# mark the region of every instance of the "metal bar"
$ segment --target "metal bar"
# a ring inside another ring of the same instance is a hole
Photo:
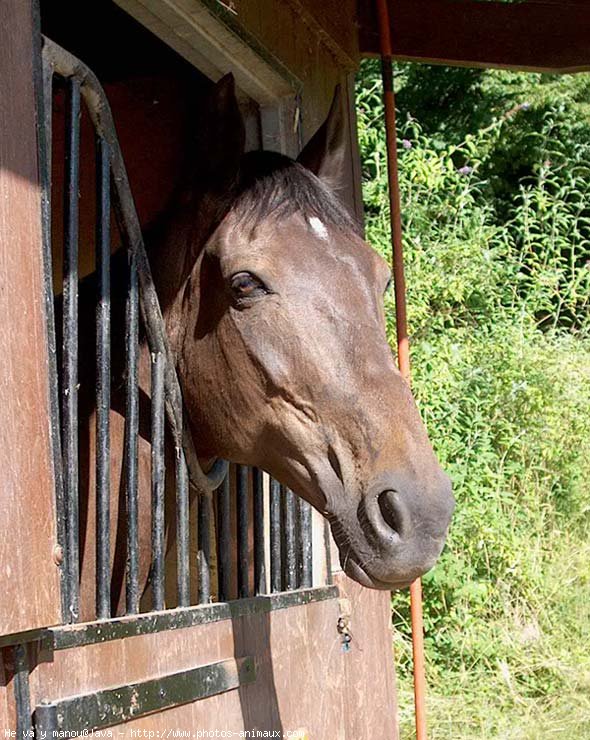
[[[198,597],[199,604],[205,604],[209,603],[211,598],[210,577],[210,529],[212,500],[210,496],[206,495],[199,496],[198,507]]]
[[[310,588],[313,584],[313,555],[312,532],[312,507],[308,502],[299,497],[299,525],[301,548],[301,554],[300,587],[305,588]]]
[[[12,633],[8,634],[0,635],[0,649],[6,647],[13,647],[18,644],[22,643],[23,644],[44,639],[46,635],[46,628],[36,628]]]
[[[297,588],[297,550],[296,545],[297,539],[294,493],[288,488],[281,486],[283,506],[283,516],[282,529],[284,549],[284,557],[283,590],[293,590]]]
[[[176,526],[177,548],[177,604],[182,608],[190,605],[190,568],[189,545],[189,481],[185,455],[182,448],[176,448]]]
[[[407,320],[401,213],[401,205],[398,174],[397,141],[393,76],[393,57],[389,11],[387,0],[377,0],[377,8],[380,40],[381,60],[385,114],[387,159],[394,286],[396,317],[398,364],[400,371],[406,382],[410,383],[410,364]],[[424,660],[424,634],[423,627],[421,581],[417,579],[410,585],[410,599],[412,631],[416,740],[427,740],[427,727],[425,705],[426,684]]]
[[[46,629],[43,638],[43,648],[49,650],[62,650],[107,642],[130,637],[198,626],[241,617],[270,612],[287,608],[338,598],[339,592],[337,586],[323,586],[323,587],[271,594],[236,600],[189,607],[185,609],[173,609],[130,616],[113,618],[107,621],[98,621],[81,624],[53,627]]]
[[[409,382],[410,371],[409,362],[409,344],[405,295],[405,280],[403,256],[403,248],[398,169],[395,100],[393,84],[393,73],[390,32],[388,22],[387,0],[378,0],[382,48],[382,72],[386,130],[388,187],[391,232],[393,281],[396,313],[396,325],[398,356],[398,365],[405,380]]]
[[[139,544],[138,521],[138,443],[139,421],[139,393],[138,380],[139,346],[138,338],[139,328],[139,306],[137,262],[132,252],[129,256],[129,278],[126,311],[126,358],[127,362],[126,379],[125,455],[126,511],[127,543],[126,594],[126,610],[129,615],[139,612]]]
[[[281,546],[281,485],[271,477],[270,482],[270,540],[271,562],[271,592],[280,592],[282,589]]]
[[[110,618],[110,406],[111,402],[110,291],[110,154],[107,142],[101,137],[97,137],[96,144],[97,211],[96,216],[96,266],[98,281],[98,289],[96,311],[96,344],[97,370],[96,403],[97,410],[96,421],[96,612],[98,618]]]
[[[264,504],[263,475],[262,471],[257,468],[252,468],[253,490],[253,496],[254,558],[254,589],[256,594],[262,594],[266,592],[265,540]]]
[[[129,252],[135,256],[141,288],[140,302],[147,339],[151,351],[164,353],[167,359],[165,375],[166,409],[175,446],[184,448],[191,482],[198,491],[211,492],[219,486],[227,471],[227,462],[220,460],[216,461],[209,474],[205,474],[199,464],[188,425],[183,424],[183,407],[181,390],[176,372],[174,358],[170,350],[142,234],[110,108],[104,92],[95,74],[78,59],[49,39],[43,36],[43,53],[46,65],[65,78],[81,79],[81,92],[84,97],[87,109],[97,134],[104,137],[111,149],[111,170],[113,178],[113,205],[125,244]]]
[[[152,605],[154,610],[160,610],[164,608],[165,595],[165,402],[164,379],[166,357],[160,353],[153,353],[151,359],[151,474],[152,496],[152,556],[151,569]]]
[[[332,539],[329,522],[325,518],[323,521],[323,535],[324,549],[326,573],[326,581],[329,585],[333,584],[334,579],[332,565]]]
[[[20,644],[14,647],[14,690],[16,710],[16,736],[17,740],[23,740],[33,738],[33,733],[32,716],[30,700],[29,681],[29,665],[26,645]]]
[[[80,111],[80,82],[73,78],[67,81],[65,175],[64,220],[63,310],[63,368],[62,372],[63,414],[63,435],[64,483],[66,500],[67,534],[66,562],[69,621],[77,621],[79,614],[79,484],[78,439],[78,300],[79,180]]]
[[[89,115],[97,134],[109,147],[113,189],[112,198],[114,208],[135,275],[135,283],[140,285],[139,302],[143,316],[147,340],[151,351],[163,354],[166,358],[164,374],[165,407],[175,445],[183,451],[177,465],[178,497],[177,501],[179,537],[178,541],[179,559],[185,551],[187,560],[179,566],[179,602],[188,605],[190,599],[188,572],[188,516],[184,519],[184,511],[188,509],[188,480],[199,492],[211,492],[219,486],[226,474],[228,465],[225,461],[217,460],[207,475],[201,470],[188,426],[183,423],[183,408],[181,390],[170,350],[146,251],[109,105],[103,90],[94,73],[79,60],[47,38],[43,37],[44,82],[55,72],[76,87],[79,110],[80,94],[84,97]],[[137,406],[133,389],[134,361],[132,356],[127,376],[128,404],[126,444],[127,462],[126,475],[128,535],[127,594],[128,608],[135,612],[139,606],[139,596],[137,586],[137,549],[133,545],[137,530],[137,462],[134,453],[137,448],[137,412]],[[77,619],[78,572],[64,579],[68,619]],[[128,312],[134,324],[139,323],[135,297],[128,299]],[[66,560],[78,571],[77,530],[74,556],[69,558],[66,545]],[[73,520],[78,518],[77,503],[67,508],[66,516]],[[76,585],[70,599],[69,581]],[[49,168],[45,166],[45,176],[49,181]],[[69,525],[68,532],[74,533],[74,527]],[[131,328],[127,322],[128,335]]]
[[[57,364],[57,350],[53,280],[52,271],[51,218],[51,155],[53,104],[53,69],[40,55],[34,59],[34,67],[39,113],[37,122],[39,149],[39,164],[42,189],[41,198],[43,249],[43,276],[45,309],[47,324],[47,345],[49,388],[50,430],[55,482],[56,524],[56,538],[58,546],[62,621],[68,621],[69,603],[64,558],[67,549],[66,534],[66,509],[64,495],[60,430],[60,408]],[[39,7],[35,9],[37,32],[40,28]],[[38,69],[42,60],[42,70]]]
[[[256,678],[255,660],[250,657],[230,659],[197,667],[137,683],[124,685],[41,704],[36,707],[35,722],[37,732],[43,737],[69,737],[101,729],[139,718],[148,714],[184,704],[225,692],[253,682]]]
[[[230,483],[229,476],[226,476],[217,493],[218,527],[218,592],[220,601],[228,601],[230,597],[231,581],[231,516]]]
[[[422,594],[421,579],[417,578],[410,586],[410,604],[412,635],[413,670],[414,682],[415,713],[416,735],[417,740],[427,740],[427,729],[425,699],[426,693],[425,661],[424,650],[424,632],[422,606]]]
[[[237,571],[238,581],[238,598],[245,598],[249,596],[249,544],[248,540],[249,526],[249,522],[248,467],[241,465],[236,465],[236,472],[237,517],[237,535],[238,567]]]

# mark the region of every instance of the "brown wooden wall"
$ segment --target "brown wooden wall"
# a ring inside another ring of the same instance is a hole
[[[483,68],[497,68],[556,73],[576,73],[590,70],[590,17],[587,0],[523,0],[516,2],[465,0],[389,0],[391,30],[394,60]],[[375,4],[373,0],[359,0],[359,31],[361,54],[378,57],[380,46]]]
[[[112,727],[115,737],[120,732],[131,738],[130,731],[207,730],[241,731],[255,729],[270,731],[304,730],[309,740],[337,740],[390,739],[395,737],[391,717],[393,711],[391,673],[376,671],[377,665],[384,655],[391,659],[391,645],[388,636],[389,610],[379,594],[349,583],[344,585],[343,591],[355,611],[362,606],[354,625],[355,639],[351,650],[345,652],[335,626],[340,613],[339,602],[333,599],[199,626],[56,651],[52,653],[32,649],[31,703],[34,707],[46,699],[54,700],[165,675],[218,661],[254,656],[256,663],[256,681],[240,688]]]
[[[217,660],[253,655],[259,672],[255,684],[125,724],[125,729],[202,729],[304,729],[308,738],[354,740],[397,737],[395,692],[390,626],[389,593],[365,590],[340,573],[335,574],[341,598],[189,628],[51,652],[31,648],[31,704],[148,678]],[[0,234],[2,334],[0,402],[1,463],[4,469],[0,497],[3,526],[11,522],[0,545],[3,589],[8,584],[9,606],[0,606],[0,634],[27,627],[50,625],[60,620],[56,569],[51,557],[54,543],[53,486],[48,424],[46,352],[41,280],[40,196],[37,177],[32,70],[32,25],[28,3],[10,0],[0,5],[1,100],[16,99],[20,105],[1,107]],[[230,38],[236,38],[236,56],[243,53],[244,43],[260,52],[269,66],[269,98],[258,100],[262,108],[282,105],[276,69],[288,72],[283,95],[287,101],[292,80],[297,80],[299,97],[281,109],[283,130],[295,133],[301,120],[301,144],[307,140],[325,118],[337,82],[343,83],[348,114],[350,155],[343,185],[346,198],[359,215],[362,209],[351,75],[359,61],[354,18],[355,0],[316,2],[309,0],[238,0],[232,1]],[[178,30],[167,24],[163,8],[178,5],[186,16],[195,11],[210,13],[222,4],[213,2],[144,0],[140,5],[159,21],[153,26],[168,43]],[[6,648],[0,678],[0,727],[15,728],[11,650]],[[344,652],[336,621],[345,612],[354,637],[351,651]],[[183,28],[183,56],[190,57],[190,38]],[[122,138],[139,127],[119,121]],[[135,0],[121,0],[121,5],[133,10]],[[225,23],[227,18],[215,15],[215,22]],[[15,577],[6,581],[7,568]],[[141,195],[149,203],[150,192]]]
[[[0,594],[0,635],[56,623],[60,618],[58,571],[53,557],[56,541],[53,470],[50,440],[46,326],[44,306],[41,224],[41,197],[38,174],[31,4],[17,0],[7,0],[0,4]]]
[[[288,0],[278,3],[273,0],[237,0],[233,4],[237,20],[246,31],[261,42],[264,47],[303,83],[302,106],[302,122],[304,139],[309,138],[324,119],[336,84],[357,67],[359,57],[357,31],[355,23],[356,0]]]

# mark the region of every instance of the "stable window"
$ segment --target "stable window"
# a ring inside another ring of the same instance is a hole
[[[88,621],[322,586],[329,582],[327,525],[307,504],[259,470],[218,462],[207,476],[201,470],[184,417],[182,391],[172,362],[142,233],[157,221],[173,198],[186,151],[190,149],[190,125],[194,106],[212,82],[192,65],[200,60],[206,72],[219,78],[222,61],[204,53],[188,63],[121,10],[109,4],[84,9],[92,23],[49,3],[42,3],[44,113],[41,140],[48,286],[52,278],[56,298],[48,294],[49,331],[53,368],[52,411],[56,449],[58,537],[62,552],[62,609],[64,622]],[[264,64],[265,78],[261,83],[250,67],[245,84],[258,100],[241,90],[240,99],[250,149],[270,144],[271,148],[297,149],[299,136],[296,82]],[[142,389],[142,339],[149,348],[149,399]],[[116,305],[114,289],[123,281],[125,304]],[[333,591],[322,589],[301,598],[326,598]],[[151,442],[148,468],[140,453]],[[166,498],[166,488],[175,492],[174,502]]]

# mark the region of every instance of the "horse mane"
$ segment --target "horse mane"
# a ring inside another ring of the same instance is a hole
[[[325,223],[342,231],[352,230],[356,234],[361,235],[361,227],[334,193],[317,176],[297,162],[286,156],[275,152],[261,151],[252,151],[243,156],[231,210],[241,220],[254,227],[269,217],[280,221],[298,212],[308,219],[315,217]]]

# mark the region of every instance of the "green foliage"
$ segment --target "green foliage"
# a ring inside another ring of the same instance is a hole
[[[397,76],[400,175],[413,364],[413,388],[438,456],[453,479],[457,508],[447,546],[437,566],[424,579],[426,637],[432,738],[491,738],[590,737],[590,485],[590,213],[588,207],[590,180],[590,124],[587,120],[588,79],[428,68],[406,65]],[[377,64],[368,61],[362,69],[357,90],[368,240],[388,258],[390,254],[383,113]],[[403,733],[411,734],[409,613],[406,593],[393,597]],[[394,339],[393,303],[387,304],[389,338]]]

